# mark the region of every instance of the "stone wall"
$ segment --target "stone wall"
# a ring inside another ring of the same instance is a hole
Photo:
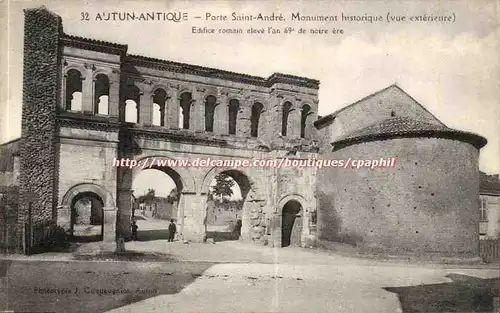
[[[57,201],[56,166],[57,162],[56,137],[57,128],[56,121],[56,110],[58,103],[60,68],[59,38],[62,26],[60,17],[42,9],[25,10],[24,37],[23,91],[21,160],[20,171],[20,200],[19,221],[22,225],[25,219],[28,201],[33,200],[33,221],[51,221],[55,216],[55,205]]]
[[[324,168],[318,172],[318,230],[320,239],[356,245],[363,249],[399,254],[412,253],[425,253],[473,257],[478,255],[479,225],[478,200],[479,176],[478,171],[478,149],[467,143],[448,139],[428,138],[400,138],[367,142],[351,145],[327,155],[335,159],[371,159],[397,157],[396,167],[392,168],[364,169]]]

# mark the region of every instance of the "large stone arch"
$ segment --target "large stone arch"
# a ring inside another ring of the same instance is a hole
[[[265,244],[266,240],[266,229],[267,225],[264,207],[266,200],[264,192],[254,181],[251,174],[245,169],[240,168],[212,167],[204,176],[198,193],[203,197],[203,203],[202,212],[206,217],[206,211],[207,197],[211,183],[218,174],[225,172],[237,182],[240,188],[244,202],[242,210],[241,227],[241,239],[245,241],[252,241],[261,244]]]
[[[127,172],[129,172],[131,176],[131,183],[137,174],[143,170],[148,169],[156,169],[162,171],[168,175],[173,179],[176,184],[179,182],[181,184],[183,193],[196,193],[197,189],[194,177],[190,171],[189,168],[180,166],[175,168],[167,168],[163,169],[156,166],[148,167],[135,166]],[[146,156],[136,159],[140,164],[144,164],[144,162],[148,162],[145,164],[151,164],[153,159],[157,161],[170,160],[176,160],[176,159],[164,156],[153,155],[151,156]],[[171,173],[172,174],[177,177],[172,177]]]
[[[137,166],[131,167],[123,167],[119,169],[123,172],[120,176],[118,184],[119,192],[118,196],[119,202],[119,214],[118,233],[125,238],[130,238],[130,224],[132,216],[132,207],[133,203],[132,198],[132,191],[133,182],[138,173],[147,169],[155,169],[163,172],[172,178],[180,194],[180,197],[178,202],[177,221],[179,223],[180,234],[183,230],[184,220],[184,210],[187,205],[190,210],[195,197],[196,199],[197,186],[194,177],[188,167],[168,167],[150,166],[153,159],[157,161],[176,160],[176,159],[160,155],[150,155],[142,154],[135,159]]]
[[[80,183],[72,187],[66,192],[62,198],[60,206],[58,207],[57,220],[57,225],[66,231],[70,231],[72,227],[71,222],[71,206],[74,198],[83,193],[93,193],[100,197],[104,204],[103,229],[102,231],[103,235],[103,241],[108,242],[114,242],[116,238],[115,230],[116,228],[116,215],[117,209],[115,200],[110,192],[104,187],[100,185],[92,183]]]
[[[239,172],[247,178],[249,182],[250,191],[247,196],[252,196],[252,198],[257,198],[262,194],[259,190],[254,188],[255,184],[249,172],[244,169],[240,168],[237,169],[225,167],[212,167],[207,171],[203,177],[202,182],[199,186],[198,193],[202,195],[207,195],[211,183],[216,176],[221,173],[230,171]]]

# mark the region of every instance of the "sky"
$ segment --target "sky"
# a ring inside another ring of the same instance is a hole
[[[1,82],[0,105],[0,142],[20,137],[23,25],[23,8],[33,8],[43,5],[62,17],[65,33],[128,45],[128,53],[216,68],[265,77],[277,72],[308,77],[320,80],[319,99],[319,115],[325,115],[395,83],[407,92],[449,127],[476,133],[488,138],[488,145],[480,151],[480,169],[488,173],[500,173],[500,57],[498,46],[500,38],[498,0],[443,1],[312,1],[31,1],[11,1],[2,1],[2,55],[0,66],[7,79]],[[297,12],[303,15],[372,16],[386,16],[441,15],[453,16],[455,22],[418,22],[414,21],[394,22],[303,22],[291,21],[291,14]],[[179,12],[187,14],[188,20],[177,23],[164,21],[99,21],[95,19],[96,14],[111,12]],[[231,12],[242,14],[261,14],[282,13],[287,22],[237,22],[205,21],[206,14],[230,16]],[[261,34],[192,34],[192,26],[215,28],[258,28],[271,26],[282,31],[279,35]],[[312,28],[343,29],[344,34],[296,34],[298,28]],[[296,33],[284,34],[285,27],[293,27]],[[87,12],[90,20],[80,20]]]

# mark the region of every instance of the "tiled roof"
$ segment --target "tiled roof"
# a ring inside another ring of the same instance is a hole
[[[426,111],[433,116],[433,114],[428,111],[424,106],[419,103],[414,99],[405,91],[396,84],[393,84],[389,86],[375,92],[357,101],[337,110],[332,113],[325,116],[319,117],[314,123],[315,127],[319,127],[320,128],[324,125],[334,120],[340,113],[361,103],[369,99],[385,92],[391,89],[391,88],[395,88],[406,95],[410,98],[416,103],[421,106],[422,109]],[[440,121],[437,118],[435,119]]]
[[[63,44],[69,46],[101,52],[115,54],[125,54],[129,46],[120,44],[103,41],[81,37],[64,34],[60,38]]]
[[[500,180],[498,176],[492,175],[488,175],[484,172],[480,172],[480,186],[479,188],[480,194],[487,194],[500,195]]]
[[[125,64],[129,64],[133,66],[138,66],[162,70],[214,78],[219,78],[253,85],[270,87],[274,84],[279,83],[283,83],[311,88],[315,89],[319,89],[319,80],[303,77],[279,73],[275,73],[267,78],[218,69],[195,65],[147,57],[135,55],[127,55],[124,61]]]
[[[67,46],[107,53],[115,54],[123,56],[122,62],[126,65],[138,66],[162,70],[214,78],[219,78],[253,85],[270,87],[277,83],[282,83],[311,88],[315,89],[319,89],[319,80],[304,77],[278,73],[273,73],[270,77],[266,78],[239,73],[196,65],[135,55],[127,55],[128,46],[126,45],[64,34],[60,37],[62,44]]]
[[[452,129],[442,125],[438,125],[418,120],[413,119],[409,117],[394,117],[376,123],[348,134],[334,142],[334,144],[346,144],[385,138],[401,136],[428,137],[432,137],[451,138],[469,142],[479,149],[487,143],[486,139],[478,135],[471,133]]]

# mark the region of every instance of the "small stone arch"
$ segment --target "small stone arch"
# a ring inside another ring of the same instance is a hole
[[[166,93],[167,98],[170,98],[172,96],[171,92],[171,88],[168,87],[164,84],[159,83],[154,85],[153,86],[151,90],[151,95],[154,95],[155,92],[160,89],[163,89]]]
[[[228,105],[231,100],[237,100],[240,104],[244,102],[244,97],[242,95],[234,93],[228,93],[227,98],[226,96],[227,102]]]
[[[283,197],[279,200],[276,206],[276,213],[280,214],[283,208],[289,201],[294,200],[300,203],[304,211],[307,211],[307,206],[305,205],[307,202],[306,198],[299,194],[291,194]]]
[[[99,68],[92,74],[92,79],[94,80],[96,79],[98,75],[106,75],[108,78],[109,80],[112,75],[113,74],[111,69]]]
[[[310,211],[305,207],[306,200],[303,196],[296,194],[292,194],[284,197],[277,203],[276,210],[276,216],[278,217],[278,221],[275,231],[277,232],[276,237],[280,241],[275,243],[281,247],[287,247],[291,245],[299,246],[303,246],[303,235],[305,230],[307,231],[308,220],[306,212]],[[285,214],[285,208],[288,210]],[[301,218],[298,221],[297,218]],[[290,204],[290,206],[286,205]]]
[[[87,72],[86,68],[82,65],[78,64],[69,64],[65,66],[63,71],[64,75],[67,75],[68,71],[72,70],[76,70],[80,72],[82,76],[86,76],[83,74]]]
[[[69,189],[62,198],[61,205],[64,206],[70,207],[72,203],[73,198],[81,193],[87,192],[91,192],[97,194],[103,201],[106,208],[115,208],[115,201],[111,193],[106,189],[100,185],[91,183],[82,183],[74,186]]]
[[[177,100],[181,100],[181,95],[185,93],[189,93],[192,98],[194,93],[192,89],[192,88],[185,87],[181,87],[176,93],[175,99],[176,98]]]

